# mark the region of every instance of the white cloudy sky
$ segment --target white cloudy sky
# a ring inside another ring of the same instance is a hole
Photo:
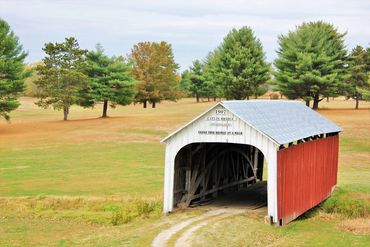
[[[272,61],[276,56],[277,42],[277,36],[295,28],[296,25],[304,21],[324,20],[333,24],[342,32],[347,32],[346,43],[349,49],[358,44],[365,46],[370,46],[370,0],[308,0],[304,1],[294,0],[281,0],[277,1],[269,0],[185,0],[181,1],[169,0],[89,0],[0,0],[0,18],[7,21],[20,39],[24,47],[29,53],[27,62],[33,62],[42,59],[43,55],[42,47],[45,42],[52,42],[61,41],[68,36],[76,36],[82,48],[93,49],[96,43],[101,43],[109,55],[124,55],[129,53],[132,46],[136,43],[142,41],[157,41],[164,40],[172,44],[176,60],[181,66],[181,70],[186,69],[194,59],[202,59],[219,44],[230,29],[234,27],[239,28],[246,25],[251,27],[263,44],[268,60]]]

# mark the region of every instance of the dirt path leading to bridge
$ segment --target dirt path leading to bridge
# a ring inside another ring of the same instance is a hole
[[[176,247],[182,247],[189,246],[191,240],[192,234],[200,228],[207,225],[208,223],[226,218],[241,213],[246,212],[246,210],[243,210],[231,208],[226,208],[224,209],[218,209],[209,211],[199,216],[193,217],[189,219],[174,225],[158,234],[152,242],[152,247],[161,247],[167,246],[168,241],[175,235],[180,232],[186,229],[180,236],[177,240],[175,244]],[[185,229],[190,226],[191,228]]]
[[[176,241],[175,246],[176,247],[187,247],[191,245],[192,240],[192,236],[196,231],[210,223],[230,217],[239,214],[244,213],[247,211],[245,210],[232,209],[228,209],[223,213],[221,214],[216,217],[210,217],[198,222],[188,229],[184,231]]]
[[[229,192],[222,195],[205,205],[197,206],[200,208],[208,211],[200,216],[193,217],[174,225],[158,234],[152,242],[152,247],[161,247],[168,246],[183,247],[191,246],[191,242],[194,234],[201,228],[204,227],[210,223],[240,214],[251,214],[256,212],[259,210],[266,211],[267,201],[267,182],[260,182],[247,188],[244,188],[238,191]]]

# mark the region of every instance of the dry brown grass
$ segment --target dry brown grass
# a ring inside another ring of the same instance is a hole
[[[358,218],[356,219],[346,219],[338,223],[337,226],[347,231],[359,234],[369,234],[370,236],[370,218]]]
[[[34,105],[35,99],[24,97],[20,108],[12,114],[11,125],[0,121],[0,133],[1,137],[0,147],[9,146],[19,147],[39,145],[46,142],[58,143],[69,142],[83,142],[91,140],[98,141],[107,141],[111,140],[125,142],[137,141],[148,142],[158,142],[165,134],[174,130],[201,112],[214,104],[214,102],[195,103],[193,99],[185,99],[181,100],[177,103],[173,102],[166,102],[161,104],[155,109],[143,109],[141,105],[132,105],[109,110],[110,117],[105,119],[99,118],[100,112],[100,105],[93,109],[83,109],[79,107],[72,107],[71,112],[70,121],[67,122],[61,121],[61,112],[41,109]],[[370,102],[361,102],[361,109],[355,111],[351,105],[355,103],[351,100],[346,100],[342,98],[335,99],[337,100],[328,102],[324,101],[320,102],[320,113],[337,123],[344,129],[343,136],[358,136],[369,135],[370,127]],[[155,130],[159,135],[148,136],[143,130],[151,131]],[[124,135],[117,136],[116,133],[124,132]]]
[[[103,141],[138,142],[159,142],[160,138],[194,116],[213,104],[213,102],[196,104],[191,99],[183,100],[180,103],[168,102],[161,104],[155,109],[143,109],[141,105],[132,105],[109,110],[110,118],[99,118],[100,110],[98,107],[94,109],[83,109],[79,107],[72,107],[70,119],[68,122],[61,121],[61,113],[50,109],[46,110],[40,109],[34,105],[35,99],[31,98],[22,98],[22,104],[19,109],[13,112],[10,124],[3,121],[0,122],[0,132],[1,138],[0,147],[12,147],[21,148],[29,146],[44,145],[48,143],[56,144],[72,142]],[[181,111],[177,108],[181,105]]]

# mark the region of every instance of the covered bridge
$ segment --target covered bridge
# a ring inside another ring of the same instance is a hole
[[[282,225],[287,223],[330,196],[337,182],[338,152],[339,141],[338,136],[341,128],[300,102],[290,101],[250,100],[252,101],[222,101],[163,139],[166,144],[164,194],[164,212],[170,212],[175,207],[187,207],[196,201],[205,200],[210,197],[216,197],[218,192],[227,189],[236,189],[260,182],[263,176],[263,165],[267,164],[267,195],[268,215],[271,223]]]

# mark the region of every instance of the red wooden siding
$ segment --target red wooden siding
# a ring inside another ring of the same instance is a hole
[[[278,218],[284,224],[294,219],[309,209],[315,206],[328,197],[331,193],[333,188],[337,182],[338,154],[339,139],[338,135],[337,135],[300,144],[284,149],[278,151],[277,160],[277,168]]]

